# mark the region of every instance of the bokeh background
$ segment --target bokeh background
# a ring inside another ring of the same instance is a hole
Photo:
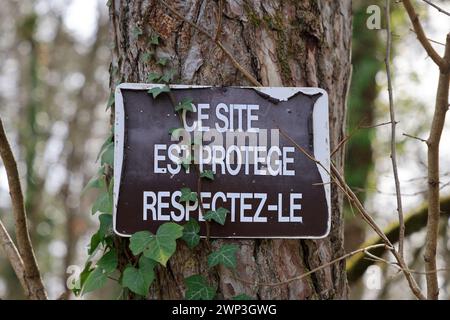
[[[109,116],[106,110],[110,96],[109,83],[110,51],[113,43],[108,35],[108,9],[106,0],[0,0],[0,114],[19,166],[30,224],[32,239],[50,298],[57,299],[66,289],[66,282],[71,273],[66,272],[71,264],[82,267],[87,256],[87,247],[98,222],[89,213],[95,191],[82,193],[83,188],[97,170],[96,156],[109,132]],[[384,69],[385,43],[385,30],[369,30],[366,25],[368,5],[375,4],[383,8],[384,1],[355,0],[354,6],[353,53],[353,75],[348,106],[348,131],[352,136],[347,146],[346,175],[348,183],[358,194],[370,212],[383,228],[397,220],[394,183],[390,158],[390,125],[372,126],[389,121],[386,73]],[[405,212],[413,211],[422,204],[426,196],[426,145],[420,141],[406,137],[403,133],[426,138],[431,121],[437,84],[438,70],[419,44],[401,4],[392,3],[394,97],[397,111],[399,166]],[[378,264],[368,269],[362,277],[350,282],[352,299],[404,299],[411,298],[404,280],[397,270],[384,264]],[[450,17],[419,1],[417,7],[428,37],[442,43],[450,29]],[[347,252],[357,248],[373,234],[346,204],[345,244]],[[21,288],[4,255],[0,251],[0,299],[23,298]],[[444,198],[450,196],[450,121],[446,121],[441,147],[441,191]],[[425,231],[423,227],[407,238],[406,256],[413,269],[423,270],[422,256]],[[5,169],[0,162],[0,218],[11,229],[13,224]],[[439,247],[439,268],[450,268],[450,236],[448,215],[442,226]],[[96,299],[115,299],[120,292],[112,280],[107,287],[83,298]],[[450,298],[450,271],[439,272],[442,298]],[[450,1],[433,1],[449,12]],[[424,275],[416,274],[419,284],[424,285]],[[433,43],[439,53],[443,52],[443,44]],[[379,285],[373,283],[374,276],[380,277]]]

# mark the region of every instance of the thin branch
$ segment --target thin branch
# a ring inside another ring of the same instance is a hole
[[[438,10],[439,12],[444,14],[450,16],[450,12],[447,11],[443,9],[437,5],[428,0],[422,0],[426,3]]]
[[[377,245],[370,246],[363,248],[357,249],[342,256],[328,262],[320,266],[298,276],[284,280],[279,282],[267,283],[254,282],[242,279],[234,275],[234,277],[241,282],[255,286],[264,287],[274,287],[288,284],[292,282],[300,280],[310,275],[326,268],[336,263],[346,259],[350,257],[359,253],[363,252],[367,254],[369,250],[381,247],[388,247],[384,244],[375,244]]]
[[[257,81],[248,71],[244,69],[228,50],[224,46],[220,40],[216,39],[212,36],[204,29],[191,21],[187,19],[171,6],[167,2],[163,0],[159,0],[163,5],[179,19],[183,21],[192,27],[196,30],[204,35],[218,46],[230,60],[235,67],[240,71],[249,82],[258,87],[263,85]]]
[[[449,69],[440,69],[440,73],[436,98],[435,108],[428,140],[427,139],[428,153],[428,214],[426,240],[424,257],[425,263],[425,268],[427,271],[436,270],[436,255],[438,239],[439,222],[440,214],[440,193],[439,182],[440,176],[439,171],[439,147],[442,133],[444,126],[449,96],[450,73]],[[439,287],[437,275],[435,273],[427,274],[427,295],[428,299],[438,299],[439,293]],[[446,63],[450,64],[450,32],[446,40],[446,47],[444,57]]]
[[[23,196],[16,162],[5,133],[1,117],[0,120],[0,156],[3,161],[6,170],[14,217],[15,219],[15,231],[19,252],[22,258],[24,266],[26,278],[30,285],[30,290],[29,295],[31,299],[47,299],[47,294],[41,278],[40,272],[37,263],[34,253],[29,234],[25,209]]]
[[[283,130],[279,129],[281,134],[292,142],[294,146],[298,149],[309,159],[323,168],[330,177],[343,192],[348,199],[351,205],[354,205],[364,221],[378,234],[384,243],[386,245],[391,248],[391,252],[401,267],[410,288],[414,295],[421,300],[426,299],[408,269],[404,260],[395,249],[391,242],[376,223],[361,203],[358,198],[345,181],[344,177],[340,173],[333,163],[330,163],[331,172],[319,161],[311,155],[303,148],[294,141],[291,137],[286,134]]]
[[[406,232],[405,236],[409,236],[424,229],[427,222],[427,217],[428,205],[424,203],[405,215]],[[373,262],[367,260],[363,255],[359,254],[352,256],[347,263],[347,276],[350,282],[354,282],[360,278],[372,263]],[[387,236],[392,243],[396,243],[398,241],[399,229],[398,221],[394,221],[387,226],[387,227],[383,229],[383,233]],[[441,208],[443,215],[443,219],[448,219],[450,212],[450,197],[441,199]],[[377,235],[363,242],[362,247],[366,247],[371,245],[383,243],[383,240]],[[372,252],[380,257],[386,251],[381,248],[376,249]]]
[[[391,153],[391,159],[393,171],[397,203],[397,209],[400,228],[399,229],[399,233],[398,252],[401,258],[404,259],[404,243],[405,231],[403,210],[400,183],[398,175],[398,170],[396,152],[396,131],[395,108],[394,104],[392,83],[390,62],[391,58],[391,50],[392,42],[391,38],[390,5],[390,0],[386,0],[385,10],[386,18],[386,31],[387,35],[385,63],[388,86],[389,106],[391,126],[391,137],[390,141]]]
[[[419,137],[415,136],[405,133],[401,134],[406,137],[414,139],[422,142],[427,143],[427,140],[423,139]]]
[[[217,27],[214,39],[216,43],[219,39],[222,28],[222,23],[223,5],[223,0],[219,0],[218,12],[217,17],[218,22],[217,23]]]
[[[418,39],[427,53],[431,58],[439,67],[442,70],[446,70],[450,68],[450,64],[446,61],[437,53],[428,40],[427,36],[426,36],[417,14],[410,0],[402,0],[402,1],[410,19]]]
[[[26,281],[25,271],[22,259],[19,253],[8,232],[2,222],[0,220],[0,243],[16,275],[19,280],[24,291],[26,296],[30,296],[29,295],[30,290]]]
[[[431,42],[445,47],[445,43],[440,42],[432,39],[431,38],[427,38],[427,40]],[[414,29],[410,28],[409,30],[417,35]]]

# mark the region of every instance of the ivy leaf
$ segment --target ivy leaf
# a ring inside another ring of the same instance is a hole
[[[185,295],[186,299],[191,300],[211,300],[215,297],[216,293],[216,289],[208,284],[204,278],[200,275],[194,275],[185,279],[186,291]]]
[[[169,59],[166,57],[162,57],[158,59],[157,63],[158,65],[165,66],[167,63]]]
[[[105,240],[105,236],[109,233],[112,227],[112,215],[110,214],[100,214],[99,217],[100,224],[99,229],[91,238],[89,247],[88,252],[89,255],[92,255],[101,243]]]
[[[122,286],[129,288],[133,292],[142,296],[147,296],[149,288],[155,277],[154,268],[156,264],[154,261],[143,256],[139,260],[139,269],[129,266],[124,270],[122,280]]]
[[[82,290],[83,294],[97,290],[103,287],[106,283],[107,279],[107,275],[102,268],[95,268],[87,277]]]
[[[132,30],[132,34],[134,38],[138,38],[139,36],[143,34],[143,32],[141,28],[137,26],[134,26]]]
[[[112,143],[113,133],[110,133],[109,135],[102,145],[98,154],[97,153],[96,161],[98,161],[98,160],[108,146]]]
[[[106,164],[104,163],[111,165],[109,166],[113,166],[114,160],[114,142],[110,142],[106,147],[104,151],[101,156],[101,165]]]
[[[114,103],[115,99],[114,93],[111,92],[109,96],[106,108],[106,112]]]
[[[214,174],[212,170],[207,170],[203,171],[200,175],[200,177],[205,178],[210,180],[214,180]]]
[[[98,232],[93,235],[92,236],[90,240],[90,246],[89,244],[88,254],[91,255],[93,254],[98,247],[101,242],[102,242],[103,238],[99,233],[100,232]]]
[[[78,296],[81,292],[81,287],[82,289],[84,285],[86,281],[86,280],[90,274],[93,270],[91,267],[92,263],[91,261],[87,261],[83,269],[79,276],[78,282],[79,286],[77,284],[73,290],[74,294]]]
[[[92,207],[91,213],[94,214],[98,212],[111,214],[112,212],[112,198],[110,194],[110,193],[105,191],[100,194],[96,200]]]
[[[93,188],[98,189],[104,188],[105,186],[105,180],[103,175],[99,177],[98,175],[95,176],[90,179],[90,180],[83,189],[82,191],[82,195],[83,194],[88,190]]]
[[[181,194],[179,202],[196,202],[197,200],[197,195],[194,191],[193,193],[190,188],[185,187],[180,189],[181,193]]]
[[[190,98],[185,98],[175,106],[175,110],[176,112],[180,112],[184,110],[191,112],[193,112],[193,109],[192,104],[193,100]]]
[[[175,70],[171,69],[173,70],[168,71],[165,73],[164,74],[160,79],[161,81],[165,83],[169,83],[172,82],[173,79],[175,74]]]
[[[219,264],[221,264],[226,267],[235,269],[236,267],[236,253],[238,249],[238,246],[234,244],[224,244],[216,251],[211,253],[208,257],[208,265],[209,267],[213,267]]]
[[[155,72],[151,72],[147,77],[147,81],[150,82],[156,82],[160,79],[161,75],[160,74]]]
[[[169,258],[172,256],[176,249],[176,239],[182,237],[183,233],[183,227],[175,223],[168,222],[161,225],[158,229],[156,235],[154,235],[147,231],[143,231],[133,234],[130,240],[130,248],[133,254],[137,255],[143,252],[144,256],[150,259],[152,259],[160,263],[165,266]]]
[[[155,34],[153,35],[152,35],[150,39],[150,43],[153,45],[158,45],[159,43],[159,36]]]
[[[245,294],[240,294],[235,296],[231,299],[234,300],[255,300],[254,298],[249,296]]]
[[[185,171],[189,171],[190,166],[192,162],[192,156],[190,155],[187,157],[183,157],[182,161],[182,165],[185,170]]]
[[[217,211],[210,210],[204,215],[204,219],[208,221],[214,220],[216,222],[222,225],[224,225],[226,220],[226,217],[229,212],[229,210],[221,207],[216,210]]]
[[[147,248],[153,237],[153,236],[150,232],[146,231],[135,232],[132,236],[131,235],[129,247],[132,252],[135,256],[141,253]]]
[[[142,54],[141,59],[141,61],[145,63],[149,61],[151,58],[153,54],[153,52],[149,51],[151,52],[146,52]]]
[[[161,225],[158,229],[156,235],[152,237],[143,253],[145,257],[152,259],[156,261],[165,266],[170,257],[175,253],[176,249],[176,239],[181,238],[183,234],[183,227],[175,223],[169,222]]]
[[[168,132],[170,134],[168,135],[174,136],[175,139],[178,139],[179,138],[179,134],[183,128],[177,128],[173,127],[175,128],[170,128]]]
[[[118,260],[117,254],[115,249],[110,249],[107,253],[103,255],[101,259],[97,262],[97,268],[99,268],[103,269],[105,273],[109,274],[113,272],[117,268]]]
[[[112,215],[110,214],[100,214],[99,217],[100,224],[98,232],[103,236],[103,237],[109,233],[112,228]]]
[[[182,238],[191,249],[198,245],[200,241],[199,230],[200,232],[200,227],[197,221],[193,219],[190,219],[183,227],[183,234]]]
[[[164,92],[170,92],[170,88],[166,85],[162,87],[155,87],[148,90],[148,93],[152,94],[152,95],[155,100],[157,96]]]

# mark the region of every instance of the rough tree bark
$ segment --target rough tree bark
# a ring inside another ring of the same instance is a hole
[[[240,64],[265,86],[310,86],[324,88],[329,92],[331,149],[335,148],[344,136],[346,98],[350,75],[351,27],[351,1],[311,0],[296,1],[268,0],[224,0],[221,14],[219,10],[221,1],[211,0],[178,0],[169,2],[181,15],[205,29],[214,37],[219,19],[221,23],[219,38]],[[149,39],[152,33],[157,33],[163,40],[156,53],[159,57],[168,57],[170,65],[176,72],[176,83],[218,85],[250,85],[225,54],[206,37],[178,18],[157,0],[139,0],[131,2],[123,0],[113,0],[110,7],[111,33],[114,42],[113,59],[111,69],[111,88],[121,82],[145,82],[148,74],[159,69],[154,63],[143,58],[143,54],[150,51]],[[182,298],[184,293],[183,278],[193,274],[207,274],[210,281],[219,287],[219,297],[227,298],[242,293],[262,299],[345,299],[348,293],[344,262],[338,263],[300,280],[276,287],[253,286],[236,279],[230,271],[223,269],[208,273],[206,263],[206,246],[201,244],[193,253],[184,244],[178,244],[176,255],[171,259],[166,269],[158,268],[158,278],[151,290],[151,296],[159,299]],[[278,240],[230,240],[239,244],[237,275],[247,282],[272,283],[297,276],[344,254],[343,245],[343,222],[341,214],[342,195],[332,185],[332,227],[330,235],[326,239],[316,241]],[[343,169],[343,150],[338,150],[333,159],[337,167]],[[136,36],[135,30],[141,30],[143,34]],[[127,241],[122,239],[123,248]]]

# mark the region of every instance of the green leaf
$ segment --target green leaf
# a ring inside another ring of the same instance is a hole
[[[88,250],[88,254],[91,255],[93,254],[100,244],[102,242],[103,238],[99,232],[98,232],[93,235],[92,236],[90,242],[89,248]]]
[[[115,249],[110,249],[107,253],[103,255],[101,259],[97,262],[97,267],[102,269],[108,274],[109,274],[116,270],[118,262],[118,259],[117,254]]]
[[[150,82],[158,82],[158,81],[161,77],[161,75],[160,74],[155,72],[151,72],[147,77],[147,81]]]
[[[152,88],[147,91],[148,93],[152,94],[152,95],[154,99],[159,95],[164,92],[170,92],[170,88],[166,85],[162,87],[156,87]]]
[[[107,146],[104,152],[102,153],[101,158],[101,165],[106,164],[104,163],[111,165],[109,166],[113,166],[114,160],[114,143],[112,142],[110,142]]]
[[[229,210],[221,207],[216,210],[217,211],[210,210],[204,215],[204,219],[208,221],[214,220],[216,222],[222,225],[224,225],[226,220],[227,213],[229,213]]]
[[[91,213],[94,214],[98,212],[111,214],[112,212],[112,198],[110,195],[110,193],[105,191],[100,194],[96,200],[92,207]]]
[[[194,191],[193,193],[190,188],[185,187],[180,189],[181,193],[181,194],[179,202],[196,202],[197,200],[197,195]]]
[[[143,252],[144,256],[160,263],[165,266],[169,258],[172,256],[176,249],[176,239],[182,237],[183,233],[183,227],[175,223],[163,223],[158,229],[156,235],[154,235],[147,231],[143,231],[133,234],[130,240],[130,248],[133,254],[137,255]]]
[[[105,284],[107,280],[107,275],[102,268],[95,268],[87,277],[82,290],[83,294],[102,288]]]
[[[107,111],[114,103],[115,99],[114,93],[111,92],[109,96],[106,108]]]
[[[141,253],[146,249],[153,238],[154,237],[150,232],[146,231],[135,232],[132,236],[131,235],[129,247],[133,254],[137,255]]]
[[[183,128],[177,128],[173,127],[175,128],[170,128],[168,132],[170,134],[168,135],[174,136],[175,139],[178,139],[179,138],[179,134]]]
[[[190,98],[185,98],[175,106],[175,110],[176,112],[180,112],[184,110],[188,111],[193,112],[193,108],[192,105],[193,100]]]
[[[135,268],[131,266],[129,266],[124,270],[122,280],[122,286],[129,288],[133,292],[142,296],[146,296],[148,294],[149,288],[155,277],[154,270],[156,263],[150,259],[142,256],[139,261],[139,268]]]
[[[182,161],[182,165],[186,172],[187,171],[188,171],[192,162],[192,156],[190,155],[187,157],[183,157]]]
[[[236,268],[236,253],[238,249],[238,246],[234,244],[224,244],[216,251],[211,253],[208,257],[208,265],[209,267],[213,267],[219,264],[221,264],[226,267],[229,268]]]
[[[171,83],[173,79],[175,74],[175,70],[172,69],[168,71],[164,73],[164,74],[160,79],[162,82],[167,83]]]
[[[240,294],[235,296],[231,299],[234,300],[255,300],[254,298],[249,296],[245,294]]]
[[[200,227],[198,223],[195,219],[190,219],[183,227],[183,234],[182,238],[191,249],[198,245],[200,241],[199,230],[200,232]]]
[[[212,170],[207,170],[203,171],[200,175],[200,177],[205,178],[210,180],[214,180],[214,174]]]
[[[151,52],[146,52],[141,55],[141,61],[145,63],[149,61],[151,58],[153,54],[153,52],[149,51]]]
[[[200,275],[194,275],[185,279],[186,291],[185,295],[186,299],[191,300],[211,300],[215,297],[216,293],[215,288],[209,285],[204,278]]]
[[[103,237],[108,234],[109,234],[112,229],[112,215],[110,214],[100,214],[99,217],[100,224],[98,232]]]
[[[167,63],[169,59],[166,57],[162,57],[158,59],[157,64],[162,65],[160,66],[165,66]]]
[[[150,43],[153,45],[158,45],[159,43],[159,36],[155,34],[153,35],[152,35],[150,39]]]
[[[170,257],[175,253],[176,247],[176,239],[181,238],[183,234],[183,227],[175,223],[169,222],[163,224],[159,227],[155,236],[151,239],[143,253],[145,257],[152,259],[156,261],[165,266]]]
[[[134,38],[138,38],[139,36],[143,34],[143,32],[141,28],[137,26],[134,26],[132,30],[132,34]]]
[[[97,176],[92,177],[90,180],[83,189],[82,191],[82,195],[83,194],[88,190],[92,188],[99,189],[104,188],[105,186],[105,179],[103,175],[99,177],[99,176],[95,175]]]
[[[92,263],[91,261],[87,261],[82,271],[79,276],[79,278],[77,281],[79,285],[80,286],[76,285],[72,290],[73,292],[77,297],[81,292],[81,287],[82,289],[84,285],[86,281],[86,280],[90,274],[93,270],[91,267]]]
[[[109,135],[102,145],[98,154],[97,153],[96,161],[98,161],[98,160],[108,146],[112,143],[113,143],[112,138],[113,138],[113,134],[111,132]]]

